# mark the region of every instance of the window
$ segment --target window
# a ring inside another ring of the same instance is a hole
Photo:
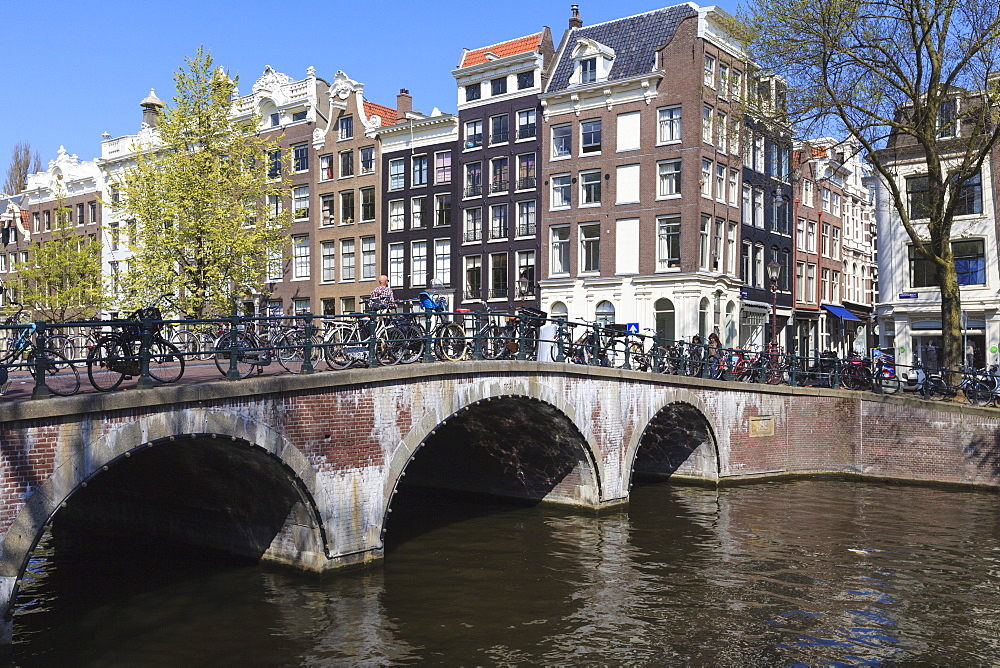
[[[424,286],[427,282],[427,241],[415,241],[411,243],[411,286]]]
[[[362,279],[374,279],[376,276],[376,244],[374,236],[361,237],[362,259]]]
[[[598,153],[601,151],[602,124],[600,119],[581,122],[581,154]]]
[[[797,222],[797,246],[798,250],[805,251],[805,219],[799,218]]]
[[[810,180],[807,179],[803,181],[803,189],[802,204],[809,207],[814,207],[814,183]]]
[[[753,169],[758,172],[763,173],[764,169],[764,139],[762,135],[755,135],[753,139]]]
[[[570,124],[553,126],[552,131],[552,158],[567,157],[571,155],[571,143],[572,128]]]
[[[681,141],[681,106],[674,106],[665,108],[659,110],[658,131],[658,142],[662,143],[677,142]]]
[[[283,201],[280,195],[267,195],[267,207],[268,215],[275,218],[281,215],[283,211]]]
[[[739,194],[738,184],[739,180],[739,171],[736,169],[729,169],[729,205],[733,207],[737,207]]]
[[[468,149],[482,146],[483,142],[482,131],[483,133],[483,125],[481,120],[467,121],[465,127],[465,148]]]
[[[809,263],[806,266],[806,301],[809,303],[814,303],[816,299],[816,265]]]
[[[706,197],[711,198],[712,194],[712,181],[713,161],[706,159],[702,159],[702,165],[700,185],[701,194]]]
[[[551,177],[551,209],[571,207],[571,177],[568,173],[564,175],[559,175]]]
[[[320,180],[330,180],[335,178],[333,156],[330,154],[320,156]]]
[[[521,298],[533,298],[536,286],[535,279],[535,250],[517,252],[517,269],[518,273],[517,286],[517,296]]]
[[[435,226],[439,227],[451,225],[451,194],[441,194],[435,196]]]
[[[754,188],[754,201],[753,222],[755,227],[763,229],[764,225],[764,194],[762,189]]]
[[[742,127],[741,123],[738,119],[734,118],[731,121],[731,132],[729,133],[730,147],[730,153],[734,155],[739,155],[741,150],[742,132]]]
[[[595,311],[595,320],[603,326],[607,326],[615,323],[615,307],[610,301],[602,301],[597,304]]]
[[[345,116],[338,119],[338,139],[342,140],[353,139],[353,116]]]
[[[451,249],[450,240],[446,239],[437,239],[434,243],[435,250],[434,263],[435,279],[440,287],[450,285],[451,281]]]
[[[339,153],[340,163],[340,176],[345,177],[354,176],[354,155],[353,150],[347,150]]]
[[[731,95],[734,100],[737,101],[741,100],[742,96],[743,80],[743,76],[741,71],[733,69],[731,77],[732,77]]]
[[[742,190],[742,222],[747,225],[753,225],[752,199],[752,187],[744,183]]]
[[[820,289],[820,301],[829,303],[831,301],[830,294],[830,270],[827,268],[821,268]]]
[[[658,197],[679,197],[681,194],[681,160],[672,160],[658,163]]]
[[[726,185],[726,166],[720,163],[716,163],[716,182],[715,186],[716,190],[715,194],[717,199],[725,203]]]
[[[716,83],[715,75],[715,68],[716,60],[712,55],[705,54],[704,59],[704,85],[714,88]]]
[[[835,226],[832,231],[832,255],[833,259],[840,259],[841,255],[840,249],[841,247],[841,229]]]
[[[580,172],[580,206],[600,204],[601,200],[601,171]]]
[[[340,301],[341,307],[341,313],[345,314],[354,312],[356,309],[356,297],[342,297]]]
[[[475,207],[464,210],[464,241],[469,242],[475,242],[482,240],[482,209],[479,207]]]
[[[465,97],[467,102],[481,99],[481,83],[476,83],[474,84],[470,84],[465,86]]]
[[[495,253],[490,255],[490,290],[489,297],[495,299],[506,299],[508,296],[507,253]]]
[[[703,108],[702,138],[705,143],[713,143],[714,113],[714,108],[710,105],[704,105]]]
[[[307,112],[303,110],[301,111],[297,111],[292,113],[292,122],[298,122],[305,121],[307,117]]]
[[[491,80],[491,95],[496,96],[504,94],[507,92],[507,77],[502,77]]]
[[[508,115],[505,114],[496,116],[490,118],[490,144],[506,143],[509,139],[509,124]]]
[[[699,267],[704,270],[709,269],[710,265],[710,236],[711,216],[708,214],[702,214],[700,227],[699,250]]]
[[[536,233],[536,204],[534,200],[521,202],[517,203],[518,213],[518,219],[517,236],[521,237],[526,236],[534,236]]]
[[[404,200],[394,200],[389,202],[388,231],[398,231],[404,229],[405,211]]]
[[[581,272],[600,272],[600,225],[596,223],[592,224],[581,224],[579,227],[580,249],[580,260]]]
[[[341,279],[345,281],[353,281],[355,278],[355,243],[354,239],[343,239],[341,242]]]
[[[336,224],[336,196],[332,194],[326,194],[321,196],[320,221],[320,226],[327,226]]]
[[[308,218],[309,214],[309,190],[308,186],[298,186],[293,189],[293,206],[294,218],[299,219]]]
[[[617,115],[616,150],[620,152],[624,151],[640,149],[640,111],[625,113]]]
[[[411,199],[410,216],[412,229],[422,229],[426,227],[425,213],[426,209],[425,205],[427,197],[416,197]]]
[[[321,245],[321,280],[325,283],[333,283],[336,279],[336,242],[332,241],[324,241]]]
[[[468,300],[480,299],[482,296],[482,258],[478,255],[473,256],[467,256],[465,259],[465,285],[464,298]]]
[[[422,186],[428,184],[428,159],[426,155],[421,155],[412,157],[412,167],[411,176],[412,186]]]
[[[506,204],[491,206],[490,240],[506,239],[508,235],[508,207]]]
[[[938,138],[948,138],[956,136],[958,127],[955,121],[957,109],[957,101],[954,97],[943,101],[939,107],[937,120]]]
[[[986,285],[986,277],[984,247],[984,240],[971,240],[967,241],[954,241],[951,245],[956,267],[958,285]],[[935,266],[933,262],[923,257],[915,247],[909,246],[910,282],[913,288],[937,286]]]
[[[816,222],[812,221],[807,221],[806,250],[811,253],[816,253]]]
[[[268,155],[268,178],[275,178],[280,176],[282,163],[281,150],[276,150],[270,151]]]
[[[517,157],[518,169],[516,189],[520,190],[533,189],[536,185],[536,176],[535,153],[522,154]]]
[[[830,239],[831,235],[831,225],[828,223],[823,223],[821,231],[821,254],[826,257],[831,257]]]
[[[83,203],[76,204],[77,220],[77,225],[83,225],[85,222],[85,207]]]
[[[32,213],[33,227],[33,231],[37,233],[41,231],[40,214],[39,212]]]
[[[405,168],[404,159],[398,158],[389,161],[389,190],[396,190],[404,188],[405,184]]]
[[[362,222],[375,221],[375,188],[361,188],[361,218]]]
[[[509,188],[509,160],[506,156],[501,158],[497,158],[491,161],[491,182],[490,193],[506,192]]]
[[[718,111],[717,118],[717,140],[716,144],[719,150],[725,152],[727,143],[728,119],[728,115],[722,111]]]
[[[773,214],[773,230],[782,234],[790,234],[789,223],[789,209],[787,200],[783,197],[775,197],[772,204]]]
[[[464,197],[474,197],[482,194],[482,164],[479,162],[465,164],[465,184]]]
[[[51,211],[47,210],[43,212],[44,231],[51,231]]]
[[[978,173],[968,179],[960,186],[956,196],[958,201],[955,210],[955,215],[969,215],[982,213],[982,190],[981,175]]]
[[[570,230],[569,226],[552,226],[550,230],[550,275],[561,275],[568,274],[570,270],[570,252],[569,248]]]
[[[736,274],[736,246],[737,224],[731,221],[728,225],[727,237],[726,241],[727,247],[727,270],[729,274],[734,275]]]
[[[340,192],[340,202],[341,210],[340,222],[343,224],[350,224],[354,222],[355,216],[355,195],[353,190],[349,190]]]
[[[728,98],[729,73],[729,67],[727,64],[719,62],[719,96],[723,98]]]
[[[309,239],[308,235],[298,235],[292,237],[292,249],[293,261],[292,266],[294,279],[308,279],[310,276],[310,252]]]
[[[435,184],[446,184],[451,182],[451,151],[444,151],[435,153]]]
[[[827,188],[821,188],[821,194],[822,210],[825,212],[831,212],[831,191]]]
[[[535,138],[536,134],[536,110],[532,109],[517,111],[517,139]]]
[[[88,202],[89,212],[89,217],[90,223],[96,223],[98,220],[98,216],[97,201]]]
[[[374,162],[374,147],[364,147],[359,150],[361,167],[361,173],[364,174],[373,173],[375,169]]]
[[[292,146],[293,156],[293,171],[298,172],[307,171],[309,168],[308,151],[308,144],[300,144]]]
[[[679,267],[680,257],[680,216],[664,216],[657,219],[657,269],[662,270]]]
[[[583,84],[595,82],[597,77],[596,58],[585,59],[580,61],[580,82]]]
[[[390,286],[395,286],[399,287],[404,284],[405,276],[405,257],[404,259],[405,245],[402,243],[393,243],[388,245],[388,255],[389,259],[388,274],[389,282]]]
[[[528,72],[517,73],[517,86],[518,90],[522,90],[533,87],[535,79],[534,71],[528,71]]]
[[[108,234],[109,238],[108,245],[109,250],[114,251],[119,250],[120,236],[120,225],[118,221],[112,221],[108,226]]]

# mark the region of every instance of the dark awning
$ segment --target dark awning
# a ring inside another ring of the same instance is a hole
[[[844,308],[843,307],[823,304],[822,307],[843,320],[861,321],[861,319],[857,317]]]

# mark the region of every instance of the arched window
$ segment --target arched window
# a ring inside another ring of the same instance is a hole
[[[595,318],[601,325],[606,326],[615,322],[615,307],[610,301],[602,301],[597,304]]]
[[[709,318],[710,308],[710,302],[707,297],[703,297],[700,302],[699,311],[699,327],[698,332],[704,342],[705,342],[710,331],[710,323]]]
[[[560,301],[552,303],[549,308],[550,317],[555,318],[568,318],[568,308],[566,304]]]
[[[660,298],[654,303],[655,321],[655,327],[658,340],[661,345],[675,340],[675,311],[674,306],[670,299],[664,298]]]
[[[726,307],[726,313],[725,322],[723,330],[723,345],[730,348],[738,346],[737,334],[736,311],[736,305],[734,301],[729,301]]]

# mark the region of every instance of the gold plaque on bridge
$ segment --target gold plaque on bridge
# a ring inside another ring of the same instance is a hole
[[[773,416],[769,415],[765,416],[749,417],[749,437],[766,437],[774,435],[774,421]]]

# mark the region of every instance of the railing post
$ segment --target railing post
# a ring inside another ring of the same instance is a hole
[[[560,362],[560,363],[565,362],[565,329],[566,321],[562,318],[556,318],[557,328],[557,340],[556,338],[557,354],[555,361]]]
[[[629,338],[627,333],[624,338],[625,356],[623,368],[627,370],[631,370],[630,359],[630,351]]]
[[[473,358],[476,360],[484,360],[483,349],[483,345],[482,332],[484,328],[483,323],[484,317],[482,313],[474,313],[473,316],[474,320],[473,341]]]
[[[379,366],[377,354],[377,314],[373,309],[369,312],[368,325],[368,368],[375,368]]]
[[[148,389],[154,386],[152,380],[149,374],[150,350],[152,342],[153,332],[152,322],[148,318],[144,318],[139,321],[140,334],[139,341],[139,351],[140,373],[136,385],[136,389]]]
[[[600,327],[596,322],[592,325],[591,332],[591,352],[590,365],[599,365],[600,362],[599,357],[601,344],[600,339]]]
[[[433,361],[432,343],[433,339],[433,332],[432,325],[433,313],[431,310],[425,309],[425,343],[422,362],[429,363]]]
[[[47,361],[45,353],[46,322],[40,321],[35,324],[34,361],[32,372],[34,377],[35,383],[32,393],[32,399],[37,399],[46,398],[53,395],[46,385],[45,370],[45,365]]]
[[[238,316],[234,314],[229,319],[230,326],[228,340],[229,338],[229,368],[226,375],[226,380],[236,381],[241,379],[240,373],[237,365],[239,352],[237,347],[238,337],[238,325],[240,320]]]
[[[312,358],[313,344],[312,339],[315,329],[313,322],[314,315],[310,314],[304,315],[305,325],[304,330],[305,336],[305,340],[303,348],[303,363],[300,372],[302,374],[314,374],[315,370],[312,363]]]
[[[525,337],[527,326],[526,317],[523,311],[518,317],[518,351],[516,356],[516,360],[523,361],[527,359],[525,348],[526,350],[525,342],[526,343]]]

